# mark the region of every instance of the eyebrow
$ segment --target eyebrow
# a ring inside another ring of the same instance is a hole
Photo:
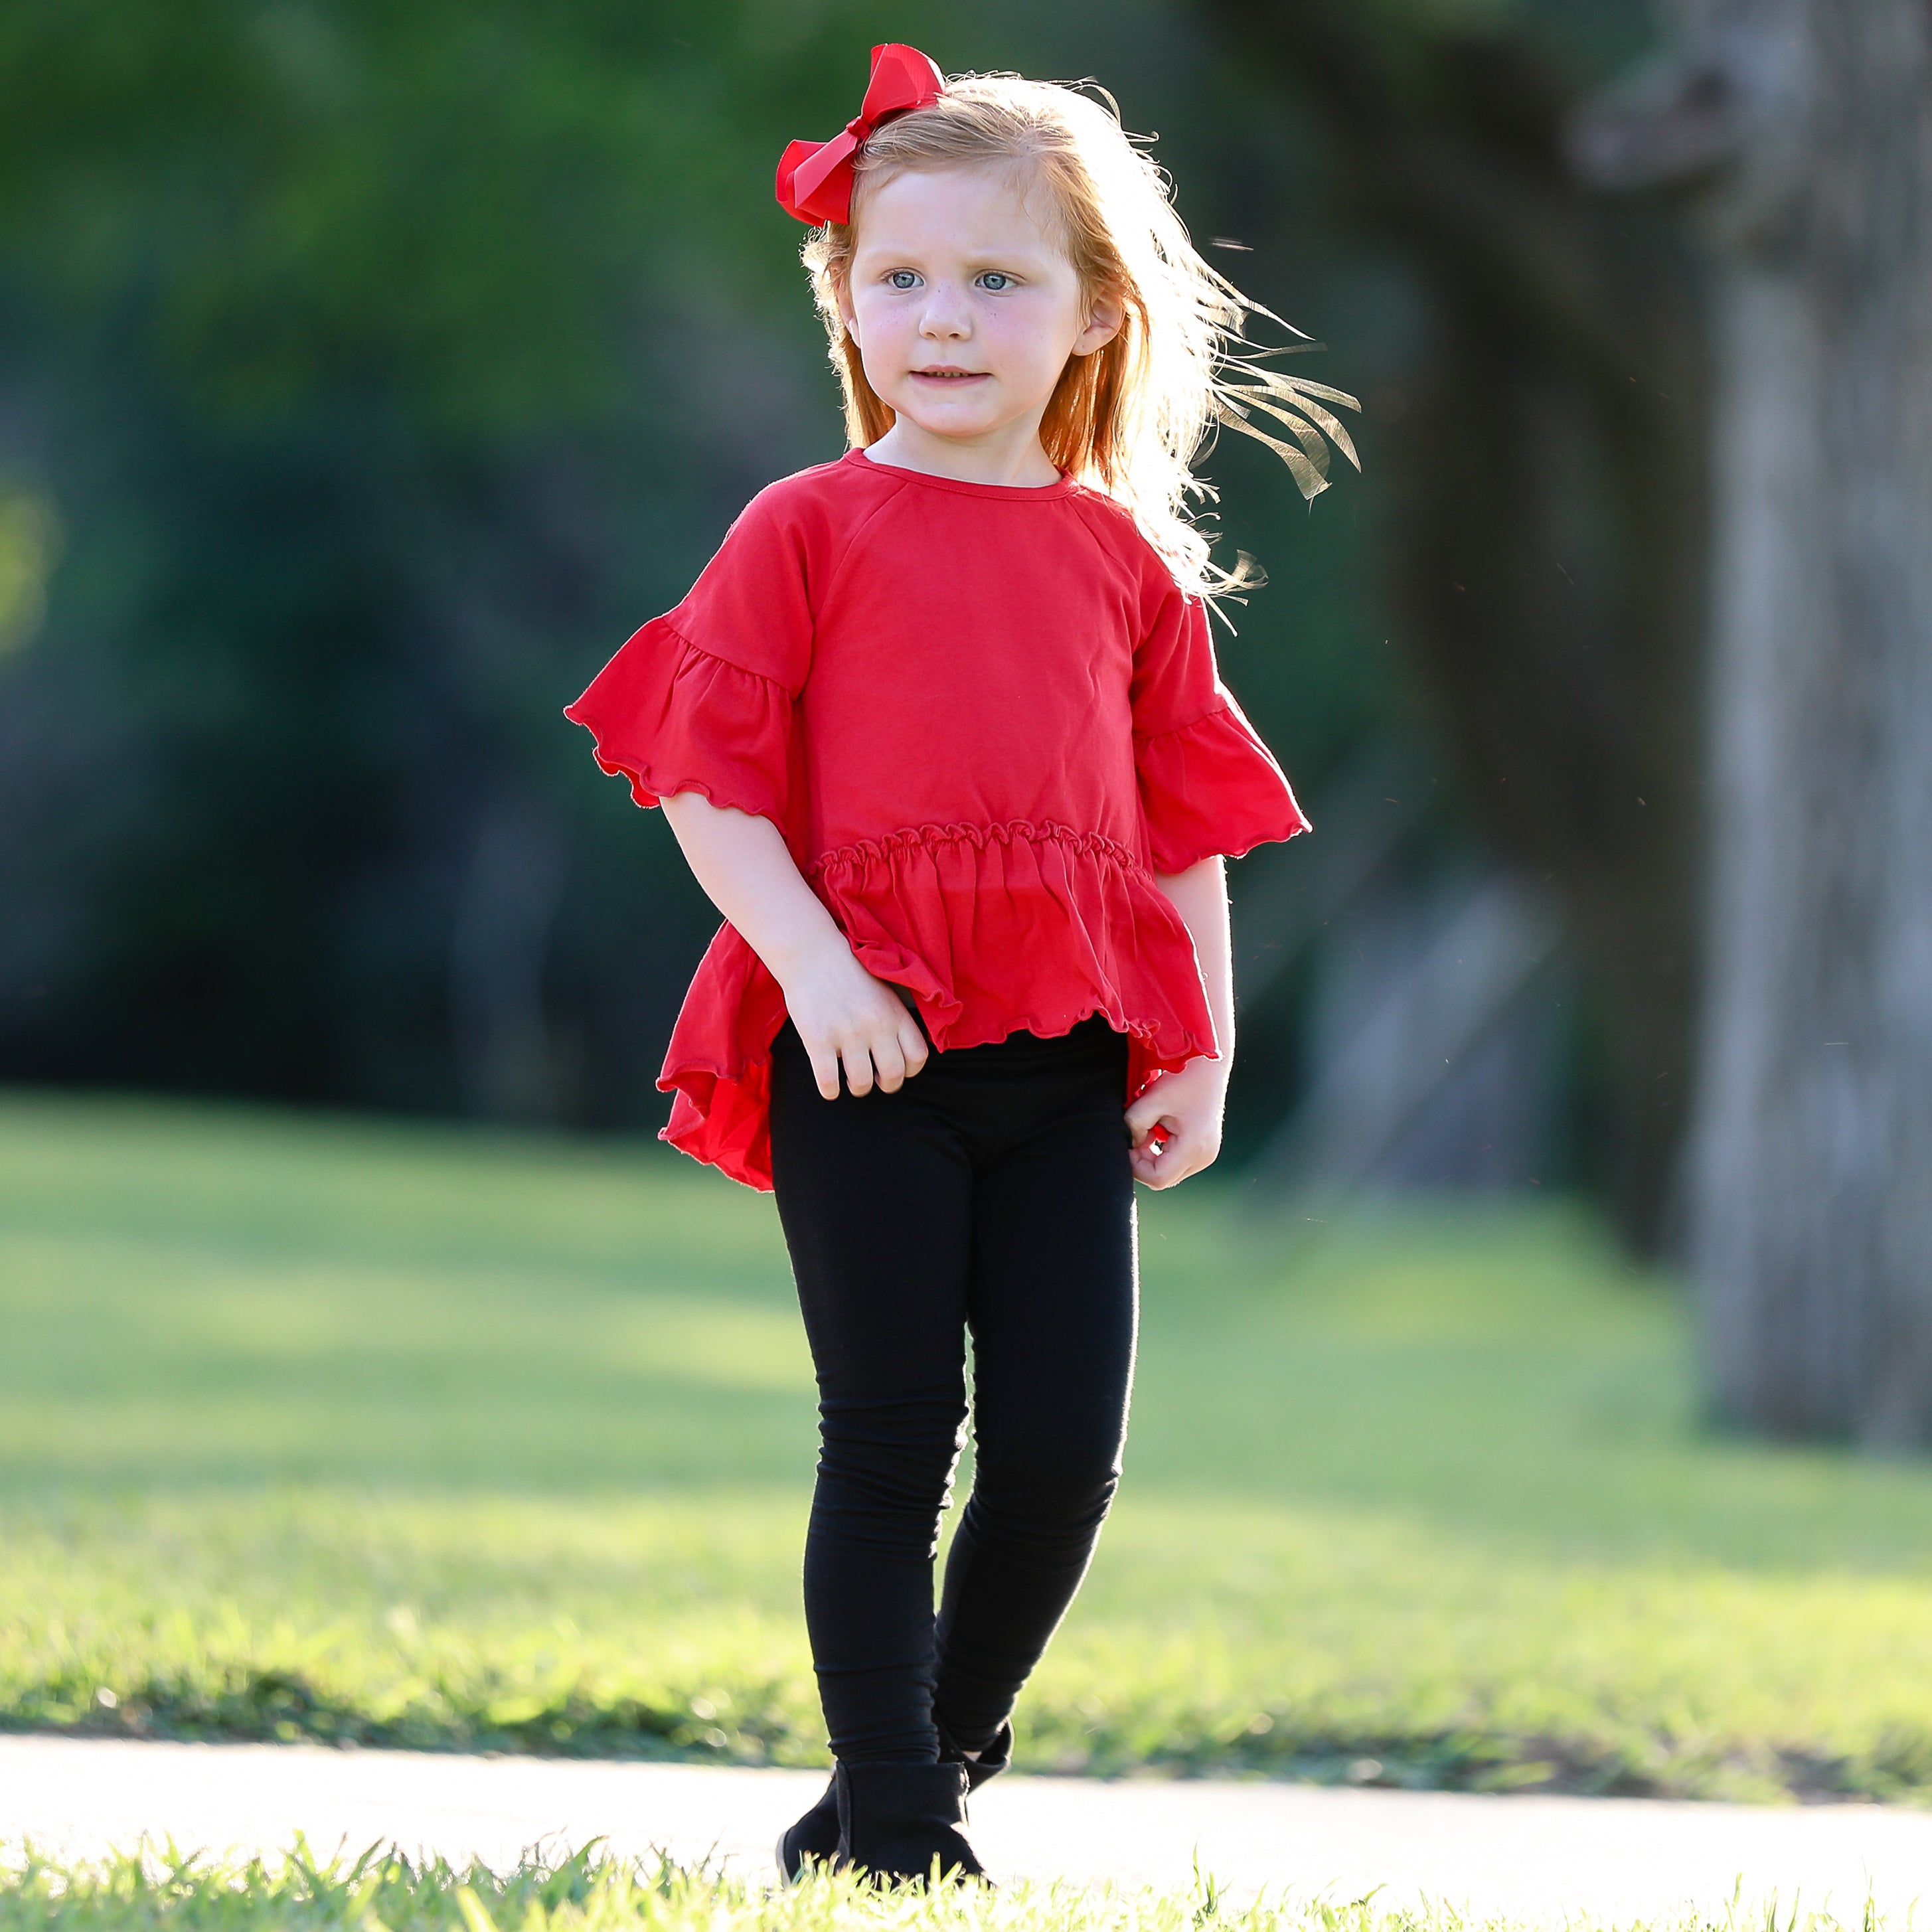
[[[1035,243],[1022,243],[996,251],[978,251],[963,255],[960,259],[968,266],[976,267],[996,266],[1009,261],[1050,255],[1054,251],[1043,241]],[[895,250],[888,242],[874,244],[861,243],[855,252],[855,259],[874,254],[892,255],[902,253],[907,260],[918,260],[917,250]]]

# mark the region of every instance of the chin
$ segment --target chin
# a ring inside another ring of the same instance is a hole
[[[925,433],[938,436],[966,437],[982,434],[996,425],[992,422],[950,415],[934,415],[903,409],[896,412]]]

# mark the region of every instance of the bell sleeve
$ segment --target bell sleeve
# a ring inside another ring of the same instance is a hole
[[[715,803],[768,818],[783,829],[792,788],[794,709],[810,665],[812,632],[804,536],[761,497],[748,505],[685,600],[673,610],[648,622],[626,642],[563,715],[592,731],[596,759],[605,772],[627,778],[635,802],[648,808],[667,795],[696,790]]]
[[[1173,875],[1213,855],[1239,857],[1259,844],[1292,838],[1309,827],[1286,776],[1217,675],[1204,605],[1169,584],[1161,594],[1136,655],[1132,694],[1135,758],[1153,870]]]

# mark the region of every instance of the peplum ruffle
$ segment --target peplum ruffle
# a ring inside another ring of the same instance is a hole
[[[1096,1012],[1130,1039],[1130,1100],[1162,1073],[1217,1050],[1191,936],[1133,853],[1106,838],[1054,824],[1016,821],[994,826],[928,825],[824,854],[806,875],[869,972],[910,992],[932,1044],[940,1051],[1001,1040],[1018,1030],[1054,1038]],[[709,948],[681,1012],[658,1085],[676,1096],[663,1138],[754,1188],[772,1187],[768,1114],[771,1045],[785,1018],[782,989],[743,940],[728,925]]]
[[[1232,699],[1186,726],[1135,740],[1136,759],[1154,871],[1171,877],[1216,854],[1237,859],[1262,843],[1288,839],[1310,827],[1280,766]]]
[[[654,806],[662,796],[688,790],[700,793],[716,806],[732,807],[782,824],[788,788],[794,700],[782,685],[699,648],[660,617],[639,631],[563,715],[592,732],[596,760],[605,773],[626,777],[638,805]]]

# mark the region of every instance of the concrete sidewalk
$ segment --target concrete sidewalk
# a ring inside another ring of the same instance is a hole
[[[1433,1902],[1532,1920],[1655,1918],[1690,1908],[1721,1917],[1734,1892],[1856,1920],[1868,1897],[1899,1926],[1921,1897],[1932,1903],[1932,1814],[1868,1806],[1772,1808],[1636,1801],[1396,1792],[1209,1780],[1112,1782],[1008,1777],[990,1784],[974,1804],[974,1840],[995,1876],[1100,1880],[1184,1889],[1198,1863],[1233,1891],[1349,1900],[1372,1891],[1389,1906]],[[503,1867],[530,1845],[569,1849],[601,1836],[615,1852],[718,1858],[762,1880],[777,1833],[824,1788],[821,1774],[684,1766],[469,1757],[300,1747],[214,1746],[0,1737],[0,1840],[10,1857],[27,1839],[46,1854],[73,1858],[170,1838],[182,1848],[275,1853],[301,1831],[318,1850],[360,1850],[374,1840]]]

